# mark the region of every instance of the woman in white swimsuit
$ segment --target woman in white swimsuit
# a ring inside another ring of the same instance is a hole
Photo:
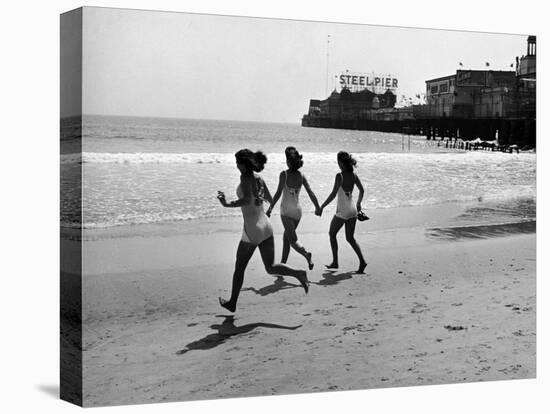
[[[235,154],[237,166],[241,173],[240,184],[237,189],[237,200],[227,203],[224,192],[218,191],[218,198],[223,207],[240,207],[243,215],[244,225],[242,237],[237,250],[237,255],[233,277],[231,298],[227,301],[219,297],[220,305],[230,311],[235,312],[238,298],[244,279],[244,272],[249,261],[258,246],[267,273],[294,277],[299,280],[306,293],[308,292],[308,283],[306,271],[294,269],[282,264],[274,264],[274,243],[272,226],[263,209],[263,200],[272,201],[269,191],[262,178],[254,172],[262,171],[268,158],[261,152],[253,152],[247,149],[242,149]]]
[[[361,203],[364,193],[364,189],[358,176],[354,173],[354,169],[356,162],[349,153],[342,151],[337,154],[338,165],[342,171],[336,175],[333,189],[331,193],[327,198],[320,208],[319,215],[322,214],[323,209],[337,196],[337,208],[336,213],[331,222],[329,231],[330,241],[333,259],[331,264],[325,266],[329,269],[337,269],[339,265],[338,262],[338,251],[337,234],[344,224],[345,226],[346,239],[357,255],[359,259],[359,267],[357,273],[363,273],[367,265],[360,248],[355,239],[354,235],[358,211],[361,211]],[[354,205],[352,193],[355,186],[359,189],[358,202]]]
[[[307,260],[309,269],[313,270],[312,254],[305,249],[298,241],[296,231],[302,216],[302,210],[299,200],[299,196],[302,186],[305,188],[316,210],[320,209],[316,196],[312,191],[306,178],[299,170],[303,166],[302,155],[297,151],[295,147],[287,147],[285,150],[286,161],[288,170],[280,172],[278,188],[273,198],[273,200],[266,214],[270,217],[272,210],[282,195],[282,200],[280,208],[281,220],[285,229],[283,237],[283,246],[281,263],[286,263],[290,252],[290,246]]]

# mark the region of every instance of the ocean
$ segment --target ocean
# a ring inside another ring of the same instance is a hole
[[[399,207],[444,205],[450,203],[463,203],[470,207],[458,219],[468,223],[499,224],[536,220],[536,153],[513,154],[494,152],[447,149],[419,136],[409,138],[400,134],[365,131],[305,128],[297,124],[103,116],[83,116],[82,141],[82,157],[71,153],[73,137],[71,133],[62,133],[61,176],[62,227],[77,227],[81,225],[76,214],[80,193],[83,201],[83,228],[91,230],[104,228],[180,222],[240,215],[239,209],[224,209],[216,199],[217,191],[222,190],[232,199],[239,181],[239,173],[235,166],[234,152],[242,148],[265,151],[269,160],[262,175],[272,193],[276,190],[279,174],[285,167],[284,149],[289,145],[297,147],[304,157],[303,171],[320,201],[324,200],[331,190],[338,168],[335,155],[341,150],[350,151],[357,160],[357,172],[366,190],[363,204],[367,211]],[[81,167],[82,171],[82,188],[70,180]],[[313,212],[313,207],[304,192],[302,204],[305,211]]]

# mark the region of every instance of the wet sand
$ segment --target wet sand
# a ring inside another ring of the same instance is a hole
[[[535,235],[523,226],[520,231],[487,229],[461,231],[450,237],[436,221],[434,226],[393,229],[383,225],[359,228],[357,238],[369,263],[365,275],[354,274],[358,262],[341,234],[340,242],[341,269],[329,273],[322,265],[329,262],[329,243],[323,227],[305,227],[300,241],[314,253],[315,269],[309,273],[310,292],[307,296],[294,280],[266,275],[258,253],[251,259],[236,313],[231,315],[217,304],[217,296],[229,297],[235,250],[240,234],[229,231],[142,237],[98,238],[84,242],[83,316],[84,380],[84,402],[86,406],[264,395],[527,378],[535,377],[535,282]],[[306,267],[303,259],[292,251],[289,265]],[[276,258],[280,256],[280,233],[276,217]],[[224,224],[230,228],[239,224],[238,220]]]

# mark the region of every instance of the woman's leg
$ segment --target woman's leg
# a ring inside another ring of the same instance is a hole
[[[297,270],[283,264],[274,264],[274,240],[272,236],[259,244],[259,247],[263,263],[264,263],[265,269],[268,274],[276,274],[284,276],[291,276],[296,278],[299,280],[305,291],[307,293],[309,288],[306,271],[302,270]]]
[[[354,238],[354,234],[357,220],[356,218],[351,218],[353,219],[348,219],[345,223],[346,239],[353,249],[357,255],[359,259],[360,263],[357,273],[364,273],[364,270],[367,264],[364,258],[360,247]]]
[[[236,257],[235,268],[233,276],[232,289],[231,297],[229,301],[219,298],[220,305],[234,313],[237,302],[244,280],[244,273],[248,263],[256,248],[256,245],[241,241],[238,246]]]
[[[287,262],[290,251],[290,241],[288,240],[286,231],[283,234],[283,246],[281,259],[281,263],[285,263]],[[286,225],[285,222],[286,216],[282,215],[281,216],[281,220],[286,230]]]
[[[284,234],[285,239],[288,240],[289,245],[296,251],[303,256],[308,262],[310,270],[313,268],[313,264],[311,261],[311,255],[297,240],[296,229],[299,223],[299,220],[284,216],[280,216],[282,221],[285,229]],[[285,259],[282,263],[286,263]],[[284,253],[284,247],[283,249],[283,255]]]
[[[326,266],[327,268],[332,269],[337,269],[339,265],[338,264],[338,251],[337,234],[342,227],[346,221],[338,217],[334,216],[331,222],[329,230],[329,235],[333,259],[331,264]]]

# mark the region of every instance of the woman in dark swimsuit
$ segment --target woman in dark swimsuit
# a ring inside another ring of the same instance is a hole
[[[240,207],[243,215],[244,223],[243,234],[237,250],[237,255],[233,277],[232,291],[230,300],[219,299],[220,305],[231,312],[235,311],[239,294],[243,284],[245,269],[257,246],[258,247],[267,273],[294,277],[298,279],[307,294],[308,290],[308,281],[306,271],[294,269],[282,264],[274,264],[274,243],[272,226],[263,208],[263,201],[273,201],[264,180],[256,173],[262,171],[267,160],[266,156],[261,152],[253,152],[247,149],[242,149],[235,154],[237,167],[241,173],[240,183],[237,189],[237,200],[227,203],[224,192],[218,191],[218,199],[224,207]]]

